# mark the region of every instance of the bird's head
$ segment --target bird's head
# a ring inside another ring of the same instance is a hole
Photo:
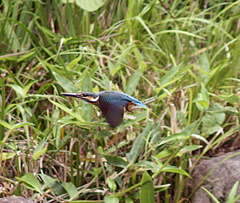
[[[74,97],[79,98],[89,103],[93,104],[97,104],[99,99],[99,94],[90,92],[79,92],[77,93],[62,93],[59,95]]]

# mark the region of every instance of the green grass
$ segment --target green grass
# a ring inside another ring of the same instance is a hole
[[[209,150],[213,151],[223,147],[225,143],[233,142],[239,132],[239,74],[240,32],[237,26],[240,15],[239,1],[174,1],[145,1],[107,1],[98,11],[86,12],[74,4],[64,4],[57,1],[44,3],[37,1],[3,1],[1,6],[0,21],[1,116],[0,121],[0,188],[6,189],[0,196],[20,195],[41,201],[58,202],[66,200],[88,200],[92,202],[178,202],[191,197],[186,184],[196,164]],[[127,93],[146,103],[148,110],[140,109],[131,114],[134,118],[127,116],[118,128],[111,131],[103,117],[98,115],[99,109],[76,99],[60,97],[58,93],[65,92],[90,91],[98,92],[103,90],[115,90]]]

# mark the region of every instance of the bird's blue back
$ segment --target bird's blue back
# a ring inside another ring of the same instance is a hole
[[[115,103],[120,103],[118,102],[125,104],[130,101],[131,101],[135,104],[139,106],[147,108],[147,106],[135,98],[131,96],[121,92],[115,91],[101,91],[103,92],[99,92],[100,97],[101,95],[103,96],[104,94],[104,99],[106,102]]]

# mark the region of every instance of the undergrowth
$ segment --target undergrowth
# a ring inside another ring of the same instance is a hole
[[[2,197],[15,194],[34,199],[39,202],[60,202],[66,200],[80,202],[88,200],[92,202],[187,202],[190,198],[187,183],[194,168],[201,158],[209,152],[224,148],[226,142],[231,143],[232,150],[239,147],[234,141],[239,133],[239,72],[240,34],[238,25],[240,16],[239,1],[172,1],[108,1],[96,11],[88,12],[71,3],[30,1],[11,1],[2,1],[0,9],[0,66],[1,70],[0,171],[0,193]],[[148,109],[135,109],[133,113],[127,113],[121,125],[112,131],[97,108],[79,100],[58,96],[63,92],[93,91],[97,92],[103,90],[121,91],[133,96],[147,105]]]

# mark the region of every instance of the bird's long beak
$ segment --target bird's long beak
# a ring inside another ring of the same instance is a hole
[[[78,97],[78,94],[76,93],[61,93],[60,95],[64,96],[77,97]]]

